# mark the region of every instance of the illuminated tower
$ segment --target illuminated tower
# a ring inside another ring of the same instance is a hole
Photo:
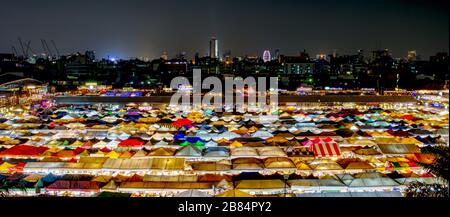
[[[263,61],[266,62],[270,61],[271,59],[271,55],[269,50],[265,50],[263,53]]]
[[[213,36],[210,40],[209,45],[209,56],[212,58],[219,58],[218,45],[218,40],[214,37]]]

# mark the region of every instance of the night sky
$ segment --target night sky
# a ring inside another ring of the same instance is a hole
[[[167,51],[170,57],[184,50],[188,57],[193,57],[196,51],[205,56],[208,51],[208,41],[211,36],[215,36],[219,39],[220,53],[230,49],[232,56],[261,55],[265,49],[273,51],[278,48],[282,54],[293,55],[304,49],[313,56],[319,52],[331,53],[335,48],[339,54],[356,53],[356,49],[363,49],[368,56],[371,50],[378,48],[389,48],[395,57],[405,57],[408,50],[415,50],[425,59],[439,51],[448,52],[449,42],[449,30],[448,1],[434,0],[372,1],[368,0],[348,1],[333,1],[323,0],[317,1],[283,0],[228,0],[224,1],[204,0],[166,0],[162,1],[118,0],[79,0],[75,1],[57,0],[0,0],[0,52],[12,52],[12,46],[21,51],[17,38],[19,35],[25,41],[31,40],[31,47],[36,52],[43,52],[40,39],[46,39],[51,47],[50,40],[54,40],[61,53],[90,50],[95,50],[97,58],[110,56],[119,58],[142,57],[155,58],[160,56],[163,51]]]

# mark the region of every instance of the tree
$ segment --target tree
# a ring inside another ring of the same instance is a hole
[[[20,182],[12,182],[8,181],[5,179],[0,179],[0,197],[7,197],[12,189],[18,189],[26,192],[26,188],[24,184]]]
[[[434,163],[429,164],[419,163],[426,171],[431,173],[435,175],[438,179],[438,183],[432,184],[426,184],[419,182],[413,182],[409,184],[405,192],[407,197],[449,197],[449,173],[448,169],[449,161],[449,146],[439,145],[437,146],[430,146],[422,148],[422,153],[431,154],[435,157]]]

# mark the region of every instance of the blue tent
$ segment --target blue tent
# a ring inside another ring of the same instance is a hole
[[[195,142],[199,141],[204,143],[207,142],[199,137],[186,137],[185,140],[190,143],[197,143]]]
[[[42,183],[43,182],[52,183],[56,181],[61,177],[56,175],[55,175],[51,173],[49,173],[49,174],[41,178]]]
[[[185,135],[182,133],[178,133],[174,135],[174,140],[181,140],[185,138]]]

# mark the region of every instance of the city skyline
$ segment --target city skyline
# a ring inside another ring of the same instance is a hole
[[[304,50],[313,55],[321,53],[331,54],[335,49],[340,54],[352,54],[361,48],[367,56],[373,50],[388,48],[394,57],[405,57],[410,50],[416,50],[423,60],[438,52],[448,52],[448,2],[439,0],[406,2],[400,1],[391,1],[381,4],[370,1],[362,3],[356,1],[334,2],[327,2],[319,4],[296,1],[283,1],[275,3],[267,1],[223,2],[194,1],[188,3],[174,0],[167,2],[149,2],[135,1],[125,4],[120,1],[97,2],[88,4],[56,4],[52,0],[38,2],[27,2],[19,4],[9,1],[4,2],[1,9],[0,18],[8,21],[0,24],[1,28],[5,30],[0,37],[0,53],[12,52],[13,45],[20,54],[20,47],[17,38],[21,37],[24,42],[31,40],[31,49],[37,53],[43,53],[40,39],[54,40],[61,54],[87,50],[95,50],[98,58],[113,57],[127,59],[135,57],[159,58],[164,51],[171,57],[184,51],[189,59],[198,52],[200,56],[206,56],[209,51],[208,40],[212,37],[217,37],[219,44],[219,56],[229,50],[232,56],[254,55],[261,56],[266,49],[272,51],[279,49],[282,54],[295,55]],[[12,15],[10,11],[21,11]]]

